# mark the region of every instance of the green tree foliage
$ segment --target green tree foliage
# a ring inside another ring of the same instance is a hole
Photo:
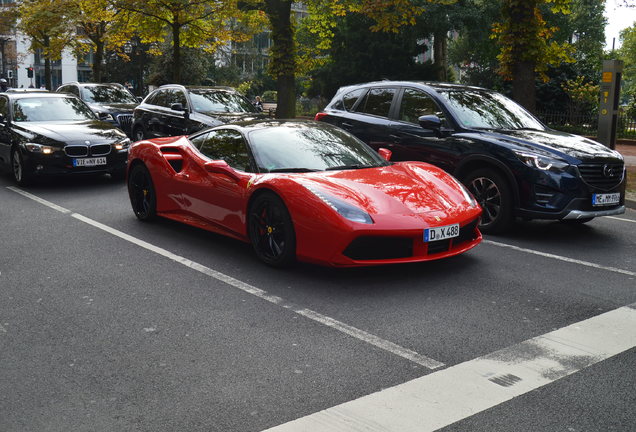
[[[536,73],[541,79],[548,80],[547,74],[548,66],[574,61],[571,56],[572,50],[570,44],[557,42],[553,37],[558,28],[549,25],[544,18],[541,7],[547,5],[552,13],[570,14],[569,7],[571,0],[502,0],[502,21],[495,24],[493,28],[493,36],[498,40],[501,50],[498,58],[500,62],[499,71],[504,78],[512,82],[512,97],[531,111],[535,111],[536,106],[535,91],[535,83]]]
[[[182,47],[197,48],[210,53],[230,41],[247,41],[253,33],[261,28],[264,22],[264,15],[255,10],[240,10],[236,0],[217,1],[213,0],[115,0],[116,8],[127,12],[128,19],[144,43],[170,41],[172,45],[171,56],[172,75],[171,82],[182,83]]]
[[[51,61],[60,59],[64,48],[69,45],[73,38],[75,30],[69,12],[72,8],[69,0],[22,0],[17,7],[20,18],[18,29],[31,39],[31,51],[40,50],[45,60],[45,85],[48,90],[52,90]]]
[[[623,74],[623,92],[626,96],[630,105],[630,111],[636,113],[636,23],[634,25],[621,31],[620,38],[622,43],[618,53],[619,59],[623,61],[624,65]]]

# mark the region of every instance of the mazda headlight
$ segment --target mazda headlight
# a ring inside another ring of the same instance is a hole
[[[131,140],[128,138],[126,138],[122,140],[113,144],[114,149],[117,150],[122,150],[128,148],[131,143]]]
[[[570,165],[567,162],[537,154],[526,152],[515,152],[518,158],[526,165],[532,168],[536,168],[544,171],[548,171],[548,170],[557,172],[562,171]]]
[[[360,223],[373,224],[373,220],[367,212],[357,207],[331,195],[325,192],[309,186],[304,186],[343,217],[351,221]]]
[[[48,155],[52,154],[55,150],[55,148],[50,146],[43,145],[35,143],[25,143],[25,148],[30,152],[34,153],[38,153],[46,155]]]

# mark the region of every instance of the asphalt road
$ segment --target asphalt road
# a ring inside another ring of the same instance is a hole
[[[289,431],[622,431],[636,430],[636,210],[619,217],[597,219],[584,226],[569,226],[554,222],[520,222],[509,235],[487,236],[481,245],[460,257],[422,264],[359,269],[332,269],[300,264],[289,270],[273,270],[257,261],[248,245],[166,220],[150,223],[137,222],[130,208],[124,184],[102,177],[77,180],[55,180],[23,189],[15,188],[8,177],[0,177],[0,431]]]

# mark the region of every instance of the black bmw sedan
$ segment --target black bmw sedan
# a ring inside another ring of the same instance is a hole
[[[483,208],[481,231],[488,233],[500,232],[509,227],[515,216],[531,219],[551,219],[569,223],[585,223],[596,217],[625,213],[625,170],[623,158],[620,154],[592,140],[550,129],[515,102],[498,93],[481,88],[439,83],[380,81],[341,88],[324,110],[316,115],[316,119],[345,128],[375,149],[386,148],[392,151],[392,161],[419,160],[439,166],[460,179],[473,194]]]
[[[130,141],[123,132],[109,123],[98,120],[89,107],[75,96],[55,93],[0,93],[0,166],[13,173],[14,180],[21,185],[28,183],[38,176],[98,173],[109,173],[114,178],[124,178],[128,148]]]

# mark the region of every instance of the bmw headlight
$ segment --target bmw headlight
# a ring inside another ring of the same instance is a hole
[[[373,220],[367,212],[357,207],[318,189],[308,186],[304,186],[343,217],[351,221],[360,223],[373,224]]]
[[[536,168],[544,171],[548,171],[548,170],[557,172],[562,171],[570,165],[567,162],[537,154],[526,152],[515,152],[518,158],[526,165],[532,168]]]
[[[55,148],[50,146],[43,145],[35,143],[25,143],[25,148],[30,152],[34,153],[38,153],[46,155],[52,154],[55,150]]]
[[[131,140],[128,138],[126,138],[122,140],[113,144],[114,149],[117,150],[122,150],[128,148],[131,143]]]

